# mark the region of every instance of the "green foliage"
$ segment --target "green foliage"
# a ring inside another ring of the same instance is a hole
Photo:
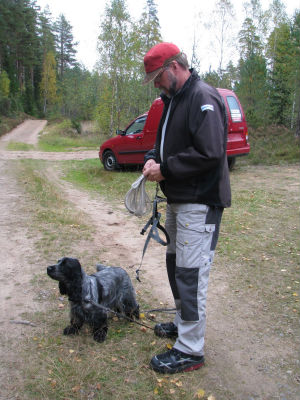
[[[295,47],[291,37],[291,31],[288,24],[284,23],[274,30],[270,36],[268,45],[269,49],[271,69],[270,78],[270,115],[273,122],[284,125],[289,126],[291,122],[292,114],[292,108],[295,80],[295,74],[297,66],[300,63],[296,59]]]
[[[8,98],[10,93],[10,80],[6,71],[4,69],[0,74],[0,98]]]
[[[40,89],[42,96],[44,105],[43,106],[43,111],[45,115],[47,110],[47,105],[55,104],[58,100],[57,96],[56,77],[56,64],[55,57],[53,52],[48,52],[45,56],[43,65],[42,78],[40,84]]]

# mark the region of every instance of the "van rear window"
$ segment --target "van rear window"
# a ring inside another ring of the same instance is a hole
[[[233,122],[242,122],[242,114],[238,103],[235,97],[231,96],[226,96],[229,107],[231,116]]]

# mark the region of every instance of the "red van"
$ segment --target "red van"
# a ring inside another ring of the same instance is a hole
[[[146,152],[153,148],[155,142],[157,130],[163,109],[163,101],[158,97],[152,104],[148,112],[139,116],[135,119],[126,127],[124,131],[118,130],[116,136],[107,140],[100,146],[99,157],[104,166],[107,171],[112,171],[122,166],[129,165],[138,165],[144,163],[144,156]],[[223,98],[228,116],[228,132],[227,153],[229,168],[232,169],[237,156],[249,154],[250,148],[248,141],[248,131],[244,113],[241,105],[236,95],[233,91],[217,88]]]

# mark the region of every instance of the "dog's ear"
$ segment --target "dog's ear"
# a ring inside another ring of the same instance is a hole
[[[67,294],[67,288],[65,284],[64,283],[60,281],[59,284],[59,289],[61,294],[63,295]]]

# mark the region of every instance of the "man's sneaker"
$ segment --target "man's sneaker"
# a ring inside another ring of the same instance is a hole
[[[171,374],[178,372],[186,372],[190,371],[195,370],[203,366],[205,361],[203,356],[193,356],[182,352],[174,348],[166,352],[153,357],[150,363],[150,367],[157,372]]]
[[[161,337],[170,338],[177,338],[178,336],[178,331],[177,326],[172,322],[168,322],[170,323],[162,323],[156,324],[154,328],[154,332],[157,336]]]

